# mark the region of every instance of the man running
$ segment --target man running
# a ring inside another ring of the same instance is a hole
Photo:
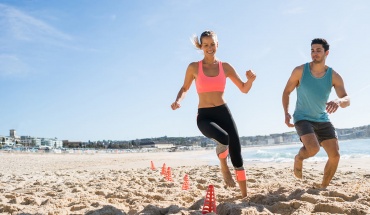
[[[344,108],[350,105],[350,99],[346,92],[343,81],[341,76],[331,68],[324,64],[329,52],[329,45],[325,39],[317,38],[312,40],[311,45],[311,54],[312,62],[307,63],[297,67],[293,71],[287,83],[282,96],[282,101],[285,117],[285,124],[289,127],[295,127],[303,146],[295,157],[294,166],[294,175],[298,178],[302,179],[303,160],[316,155],[322,146],[325,150],[328,156],[328,160],[325,167],[323,179],[321,184],[314,185],[319,188],[326,188],[335,174],[340,158],[338,140],[335,129],[329,119],[328,115],[337,111],[338,107]],[[297,96],[296,107],[293,116],[294,124],[290,123],[291,116],[289,113],[289,96],[295,88],[297,91]],[[328,101],[332,87],[334,87],[338,98],[331,101]]]

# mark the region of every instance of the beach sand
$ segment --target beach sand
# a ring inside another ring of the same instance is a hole
[[[225,188],[218,165],[208,165],[209,161],[200,158],[210,151],[189,151],[183,152],[134,153],[110,154],[32,154],[0,153],[0,214],[87,214],[91,215],[114,214],[140,214],[161,215],[166,214],[201,215],[203,207],[209,185],[213,185],[217,208],[217,214],[223,215],[256,214],[370,214],[370,158],[341,160],[337,172],[330,185],[327,189],[316,189],[312,186],[314,182],[321,182],[325,163],[321,162],[304,163],[304,180],[297,180],[292,173],[293,163],[245,163],[248,183],[248,197],[241,200],[239,188]],[[171,177],[173,182],[167,180],[161,173],[163,164],[171,168]],[[189,190],[182,190],[185,173],[189,179]],[[157,169],[151,169],[151,160]]]

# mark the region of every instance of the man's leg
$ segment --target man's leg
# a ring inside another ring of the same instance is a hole
[[[309,134],[305,134],[300,137],[303,144],[303,146],[295,157],[294,166],[294,174],[297,178],[302,179],[303,160],[313,156],[317,154],[320,150],[320,146],[316,136],[313,132]]]
[[[325,150],[328,156],[328,160],[325,167],[324,172],[323,180],[322,181],[321,188],[326,188],[329,184],[335,173],[337,169],[340,158],[339,148],[338,141],[335,137],[334,139],[330,139],[322,141],[321,144],[322,146]]]

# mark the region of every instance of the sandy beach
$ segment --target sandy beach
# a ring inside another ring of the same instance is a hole
[[[304,180],[297,180],[292,173],[293,163],[246,163],[248,186],[248,197],[241,199],[238,188],[225,188],[218,165],[209,165],[209,161],[199,158],[210,151],[189,151],[183,152],[135,153],[109,154],[34,154],[0,153],[0,214],[87,214],[91,215],[114,214],[151,214],[155,215],[170,214],[184,214],[201,215],[209,184],[213,185],[217,208],[217,214],[225,215],[250,214],[370,214],[370,158],[354,159],[342,159],[330,186],[325,189],[316,189],[312,186],[314,182],[321,182],[325,163],[321,162],[310,163],[304,162]],[[171,168],[170,182],[161,173],[163,164]],[[189,190],[182,190],[185,174],[189,179]],[[151,160],[156,170],[151,170]]]

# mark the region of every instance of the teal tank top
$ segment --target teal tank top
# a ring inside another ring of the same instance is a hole
[[[328,67],[328,68],[323,77],[317,78],[312,75],[310,68],[310,64],[307,62],[304,66],[303,73],[300,82],[299,86],[297,88],[297,98],[295,111],[293,115],[294,123],[295,123],[301,120],[306,120],[314,122],[330,122],[328,115],[326,111],[326,104],[328,100],[331,91],[332,85],[332,68]]]

